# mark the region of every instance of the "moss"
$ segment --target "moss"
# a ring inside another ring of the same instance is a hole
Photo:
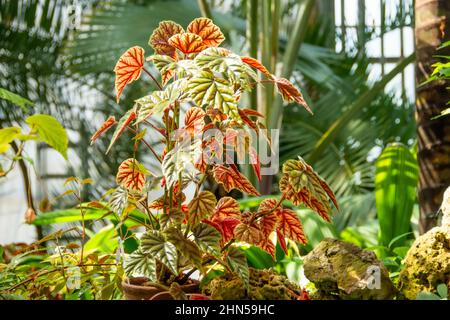
[[[217,300],[241,300],[245,299],[254,300],[293,300],[297,299],[301,292],[300,288],[285,277],[277,274],[270,270],[261,270],[250,268],[249,288],[246,289],[242,280],[236,275],[229,274],[213,279],[204,289],[204,293],[211,295],[212,299]]]
[[[333,239],[325,239],[304,258],[304,268],[305,276],[312,282],[313,282],[318,290],[315,297],[321,299],[390,299],[394,297],[396,293],[395,288],[391,281],[387,270],[371,251],[363,250],[353,244]],[[369,270],[375,270],[379,271],[378,286],[372,286],[372,276]]]
[[[422,291],[431,292],[436,292],[436,286],[444,282],[450,289],[450,227],[446,226],[434,228],[416,239],[406,256],[404,263],[404,268],[401,272],[399,278],[399,288],[403,295],[408,299],[415,299],[418,293]]]

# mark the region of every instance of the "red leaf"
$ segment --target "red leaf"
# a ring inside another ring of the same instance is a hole
[[[127,50],[119,59],[114,69],[116,76],[115,84],[116,96],[117,102],[119,102],[121,94],[125,86],[129,83],[138,79],[140,76],[144,63],[144,49],[138,46],[136,46]]]
[[[144,186],[146,178],[145,175],[140,168],[139,162],[135,158],[131,158],[122,162],[122,163],[119,167],[118,172],[116,178],[117,183],[122,186],[128,189],[141,192]]]
[[[212,299],[208,296],[202,294],[194,293],[192,294],[187,294],[187,295],[189,298],[189,300],[210,300]]]
[[[161,74],[162,85],[165,86],[168,82],[174,75],[174,71],[169,69],[167,70]]]
[[[278,201],[275,199],[266,199],[261,202],[261,203],[258,209],[258,213],[260,214],[265,213],[263,217],[260,219],[261,229],[263,233],[266,237],[269,237],[271,233],[275,230],[277,223],[277,216],[276,211],[272,209],[277,205]]]
[[[178,24],[172,21],[163,21],[159,23],[158,28],[154,30],[150,38],[149,43],[154,49],[156,54],[161,54],[170,56],[174,59],[176,56],[176,50],[173,46],[169,44],[168,40],[174,35],[184,32],[183,28]]]
[[[115,118],[114,116],[111,116],[107,118],[100,127],[94,134],[91,138],[91,144],[92,144],[97,140],[99,136],[105,132],[116,123]]]
[[[111,141],[106,152],[107,154],[113,145],[122,134],[127,127],[136,117],[136,113],[134,110],[130,110],[119,120],[118,125],[114,133]]]
[[[226,242],[230,241],[234,236],[234,231],[236,227],[240,222],[238,219],[232,218],[225,218],[221,221],[221,225],[223,230],[223,241]]]
[[[270,78],[274,77],[273,76],[261,62],[251,57],[245,56],[241,56],[241,60],[245,63],[258,70],[269,77]]]
[[[212,220],[203,220],[202,222],[206,223],[214,227],[221,233],[222,237],[222,245],[228,242],[232,239],[234,238],[234,230],[236,227],[240,222],[238,219],[234,218],[225,218],[221,219],[214,216]]]
[[[234,198],[230,197],[222,197],[218,202],[215,208],[214,212],[214,216],[218,218],[223,219],[229,217],[239,217],[241,213],[240,210],[240,206],[238,202]]]
[[[331,211],[331,207],[329,202],[330,198],[337,207],[337,201],[332,191],[321,177],[300,157],[298,160],[289,160],[283,164],[283,175],[280,180],[279,186],[285,197],[296,205],[303,204],[315,211],[324,219],[329,222],[331,220],[329,214]]]
[[[310,298],[308,293],[307,290],[303,289],[302,289],[300,294],[297,299],[298,300],[311,300],[311,298]]]
[[[339,206],[337,202],[337,200],[335,196],[333,191],[331,189],[327,184],[326,182],[321,179],[319,180],[320,184],[327,194],[335,206],[338,211],[339,211]]]
[[[282,208],[279,210],[277,210],[278,225],[277,226],[277,233],[280,239],[280,235],[287,237],[292,240],[304,244],[308,243],[304,233],[302,225],[298,218],[296,214],[293,210],[286,208]]]
[[[260,117],[264,118],[264,115],[263,115],[257,111],[252,109],[240,109],[242,113],[243,113],[247,116],[253,116]]]
[[[234,236],[239,240],[247,243],[256,245],[260,243],[264,238],[264,236],[258,225],[254,223],[241,222],[235,227],[234,232]]]
[[[256,123],[250,119],[245,111],[241,109],[238,109],[239,115],[241,119],[244,123],[250,127],[259,135],[259,129]]]
[[[202,39],[199,35],[192,33],[184,33],[178,34],[172,36],[168,41],[170,45],[171,45],[185,54],[189,54],[201,52],[205,48],[203,44]]]
[[[266,238],[262,240],[258,245],[260,248],[268,253],[275,259],[275,255],[276,251],[274,243],[268,238]]]
[[[205,113],[201,108],[195,107],[190,107],[192,108],[188,109],[185,115],[184,121],[185,125],[185,129],[191,134],[199,133],[202,131],[205,124],[204,117],[205,117]]]
[[[223,42],[225,38],[219,27],[214,24],[211,19],[205,18],[197,18],[192,21],[187,28],[187,32],[193,33],[199,35],[202,39],[202,44],[206,47],[217,47]]]
[[[278,90],[282,96],[283,100],[287,102],[296,102],[304,107],[309,113],[313,114],[311,110],[307,104],[299,90],[288,80],[284,78],[278,78],[274,77],[273,80]]]
[[[288,254],[288,251],[286,242],[285,237],[281,234],[279,230],[277,230],[277,236],[278,242],[280,245],[285,254]]]
[[[260,195],[254,186],[250,183],[246,177],[239,172],[232,169],[232,168],[221,165],[216,165],[213,169],[213,176],[217,182],[223,184],[225,191],[229,192],[233,189],[237,189],[252,195],[258,196]]]

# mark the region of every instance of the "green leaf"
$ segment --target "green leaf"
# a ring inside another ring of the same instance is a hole
[[[400,247],[396,247],[393,251],[400,259],[404,259],[406,256],[407,252],[408,252],[410,247],[406,246],[402,246]]]
[[[163,235],[159,231],[153,230],[148,230],[141,238],[141,247],[144,254],[149,254],[158,259],[176,275],[178,275],[178,258],[177,249],[175,245],[167,241]]]
[[[375,192],[377,213],[380,227],[380,241],[383,246],[400,246],[404,243],[404,235],[410,231],[410,223],[416,196],[418,177],[418,168],[417,163],[409,149],[405,146],[398,143],[387,145],[376,162],[375,187]],[[403,236],[397,239],[398,236]]]
[[[414,233],[412,232],[407,232],[407,233],[399,235],[392,239],[388,246],[388,248],[393,248],[393,245],[398,241]]]
[[[235,247],[231,247],[228,251],[227,258],[227,260],[231,268],[243,281],[245,286],[248,287],[249,285],[249,272],[246,255],[239,248]]]
[[[74,209],[70,209],[58,210],[50,212],[46,212],[38,215],[33,222],[34,225],[38,225],[40,226],[45,225],[49,225],[59,223],[64,223],[68,222],[81,221],[82,217],[80,209],[76,208]],[[84,220],[88,220],[99,219],[103,217],[108,212],[106,209],[90,208],[85,209]]]
[[[22,97],[5,89],[1,88],[0,89],[0,99],[3,99],[13,103],[23,109],[24,111],[28,111],[27,105],[31,107],[35,104],[29,100]]]
[[[437,291],[440,297],[443,298],[448,298],[448,288],[446,284],[444,283],[442,283],[437,286]]]
[[[183,98],[183,94],[185,90],[187,84],[185,79],[180,79],[173,82],[166,86],[164,90],[151,92],[151,94],[143,97],[135,101],[138,114],[137,116],[136,123],[137,124],[143,121],[152,115],[157,115],[161,114],[164,110],[176,101],[180,102]]]
[[[199,107],[208,106],[212,106],[236,120],[240,120],[237,108],[237,104],[231,84],[226,80],[222,78],[216,78],[212,72],[207,70],[203,70],[196,76],[189,80],[188,87],[189,92],[195,102]]]
[[[245,63],[244,64],[238,55],[234,54],[223,48],[212,47],[203,51],[196,56],[194,60],[198,67],[204,69],[209,69],[212,71],[221,73],[231,82],[240,84],[249,89],[248,85],[257,80],[257,74],[252,68]]]
[[[185,215],[182,211],[177,208],[172,208],[168,214],[161,214],[159,218],[159,223],[161,227],[163,230],[171,226],[180,224],[184,221],[185,217]]]
[[[135,277],[142,276],[149,278],[150,281],[156,281],[156,277],[155,270],[156,270],[155,259],[153,259],[152,255],[147,253],[148,254],[144,253],[139,249],[135,251],[125,259],[125,265],[124,269],[127,275],[131,277]]]
[[[100,230],[84,244],[84,250],[87,251],[95,249],[97,251],[103,253],[113,253],[118,246],[117,232],[114,225],[108,225]]]
[[[419,292],[416,297],[417,300],[440,300],[440,297],[435,294],[434,294],[430,292]]]
[[[167,71],[167,66],[176,61],[171,57],[167,55],[153,55],[149,57],[148,56],[147,60],[153,62],[153,63],[160,73],[162,74]]]
[[[241,247],[245,253],[248,263],[249,267],[252,267],[258,269],[265,269],[272,268],[275,264],[274,260],[270,254],[256,246],[249,246],[248,248],[246,247]]]
[[[200,223],[193,230],[194,240],[201,249],[211,254],[215,255],[219,255],[220,251],[219,243],[221,239],[221,234],[217,230],[217,229],[208,224]]]
[[[178,78],[190,77],[195,75],[199,70],[193,60],[192,60],[182,59],[184,60],[179,60],[168,65],[164,70],[173,70],[176,74]]]
[[[170,227],[172,228],[167,229],[165,233],[168,241],[169,241],[175,245],[181,255],[187,259],[200,269],[202,268],[202,259],[200,250],[196,243],[186,238],[180,230],[174,227]]]
[[[77,221],[81,221],[83,217],[80,211],[80,208],[72,208],[74,209],[55,210],[57,211],[47,212],[39,214],[33,222],[34,225],[48,225],[60,223],[64,223]],[[110,220],[114,223],[118,222],[116,216],[112,214],[108,208],[91,208],[87,207],[87,204],[82,204],[84,208],[84,221],[90,220],[99,219],[105,218]],[[132,226],[145,224],[148,219],[146,215],[141,212],[137,210],[133,210],[128,216],[139,222],[132,222],[126,221],[126,225]]]
[[[5,152],[9,150],[10,146],[10,142],[11,142],[20,135],[21,129],[17,127],[8,127],[6,128],[0,129],[0,154]]]
[[[195,160],[194,158],[199,149],[199,144],[201,143],[201,139],[196,139],[196,141],[191,144],[189,140],[185,141],[189,143],[186,144],[176,144],[174,148],[166,154],[163,160],[162,165],[162,172],[164,177],[166,177],[166,182],[168,187],[172,186],[178,181],[180,173],[183,181],[197,171],[194,165]]]
[[[215,195],[209,191],[202,191],[195,197],[191,201],[188,206],[189,212],[189,223],[191,227],[196,226],[200,221],[204,219],[209,218],[213,215],[215,206],[217,201]]]
[[[10,143],[12,141],[20,134],[21,130],[19,127],[8,127],[6,128],[0,129],[0,144],[6,143]]]
[[[57,151],[67,160],[68,137],[65,129],[54,117],[47,115],[40,114],[36,114],[27,118],[25,121],[31,126],[33,130],[36,130],[39,137],[41,141],[45,142]]]

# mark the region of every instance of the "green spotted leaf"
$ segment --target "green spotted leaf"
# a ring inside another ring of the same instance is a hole
[[[246,89],[250,89],[249,84],[257,81],[257,73],[237,55],[224,48],[219,48],[213,47],[205,50],[198,54],[194,60],[195,64],[200,68],[205,69],[210,69],[211,71],[220,73],[225,76],[226,79],[233,83],[238,84]]]
[[[214,213],[214,209],[217,201],[215,195],[209,191],[202,191],[195,197],[191,201],[188,206],[189,212],[189,223],[192,227],[195,226],[203,219],[209,218]]]
[[[143,97],[135,101],[138,115],[137,114],[136,124],[141,122],[151,116],[160,114],[167,108],[176,101],[181,102],[184,98],[186,86],[187,84],[186,79],[180,79],[167,85],[165,89],[160,91],[155,91],[149,95]]]
[[[202,261],[201,252],[197,244],[185,237],[181,231],[175,227],[170,227],[165,232],[167,240],[174,244],[177,249],[182,256],[188,260],[189,260],[201,270],[202,265]]]
[[[249,283],[249,272],[246,255],[245,255],[243,251],[236,247],[231,247],[228,251],[227,258],[227,260],[231,268],[243,281],[246,287],[248,287]]]
[[[149,253],[145,253],[140,249],[138,249],[125,259],[125,264],[124,269],[126,273],[129,277],[135,277],[142,276],[146,277],[151,281],[156,281],[156,276],[155,272],[156,268],[155,263],[155,259]]]
[[[221,239],[221,234],[217,229],[210,225],[203,223],[199,223],[193,230],[194,240],[201,249],[207,252],[216,256],[220,253],[220,248],[219,243]]]
[[[158,231],[154,230],[150,230],[145,233],[141,238],[141,246],[142,250],[145,254],[149,254],[159,260],[176,275],[178,274],[178,256],[176,246],[172,243],[167,241],[163,235]]]
[[[237,103],[232,86],[226,79],[215,77],[212,71],[203,70],[196,76],[189,80],[188,87],[189,92],[194,101],[199,107],[210,106],[218,109],[232,118],[236,120],[240,119],[237,106]]]

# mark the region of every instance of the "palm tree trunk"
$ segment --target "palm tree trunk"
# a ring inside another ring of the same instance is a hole
[[[423,86],[418,86],[416,93],[416,114],[418,145],[418,159],[420,171],[419,186],[420,222],[419,232],[423,233],[436,225],[436,214],[442,200],[443,192],[450,183],[450,117],[433,118],[440,114],[446,107],[447,102],[450,101],[450,94],[447,89],[448,83],[436,81]],[[431,66],[435,61],[434,54],[446,54],[442,51],[436,52],[437,48],[450,36],[450,0],[416,0],[415,9],[415,27],[417,62],[416,69],[416,78],[417,84],[424,82],[433,70]]]

